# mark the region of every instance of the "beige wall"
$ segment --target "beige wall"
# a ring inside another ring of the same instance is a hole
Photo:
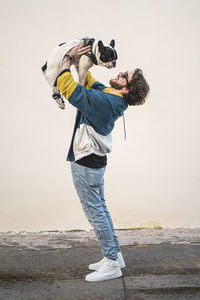
[[[113,135],[113,152],[108,158],[105,189],[107,202],[117,228],[121,227],[146,226],[160,225],[164,227],[183,227],[200,226],[200,162],[199,117],[200,105],[199,92],[200,44],[199,40],[200,32],[200,2],[196,0],[131,0],[125,1],[117,0],[103,1],[33,0],[0,0],[0,21],[1,39],[0,72],[1,91],[0,112],[1,116],[0,179],[0,231],[22,231],[86,229],[90,227],[83,214],[72,183],[69,164],[65,160],[71,137],[75,113],[75,109],[68,104],[65,111],[61,111],[51,99],[51,91],[40,70],[47,56],[54,46],[63,41],[80,38],[87,35],[108,42],[114,37],[119,58],[116,69],[108,70],[95,66],[92,70],[94,77],[105,84],[120,71],[124,71],[141,67],[151,87],[151,92],[146,105],[139,107],[130,107],[126,113],[127,141],[123,140],[123,119],[118,120]]]

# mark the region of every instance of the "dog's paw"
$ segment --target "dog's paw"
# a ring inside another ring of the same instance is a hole
[[[54,88],[53,92],[52,97],[58,104],[59,108],[64,109],[65,109],[65,103],[60,92],[57,88]]]
[[[58,98],[54,98],[54,99],[57,103],[59,107],[59,108],[64,109],[65,109],[65,104],[62,98],[60,97],[56,97]]]
[[[59,108],[61,109],[65,109],[65,104],[60,104],[62,105],[58,104]]]

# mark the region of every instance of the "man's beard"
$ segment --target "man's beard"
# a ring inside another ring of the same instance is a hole
[[[113,79],[112,78],[109,82],[110,86],[115,89],[119,89],[118,90],[122,89],[122,88],[121,84],[120,84]]]

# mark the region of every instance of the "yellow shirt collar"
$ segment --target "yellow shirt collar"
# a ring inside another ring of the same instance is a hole
[[[110,90],[113,88],[109,87],[107,88],[106,88],[102,91],[104,92],[112,94],[119,96],[123,98],[124,97],[120,94],[116,93],[110,93]]]

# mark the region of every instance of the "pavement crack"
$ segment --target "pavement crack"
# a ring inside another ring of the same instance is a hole
[[[127,295],[126,288],[124,280],[124,276],[122,276],[122,280],[124,292],[125,300],[127,300]]]

